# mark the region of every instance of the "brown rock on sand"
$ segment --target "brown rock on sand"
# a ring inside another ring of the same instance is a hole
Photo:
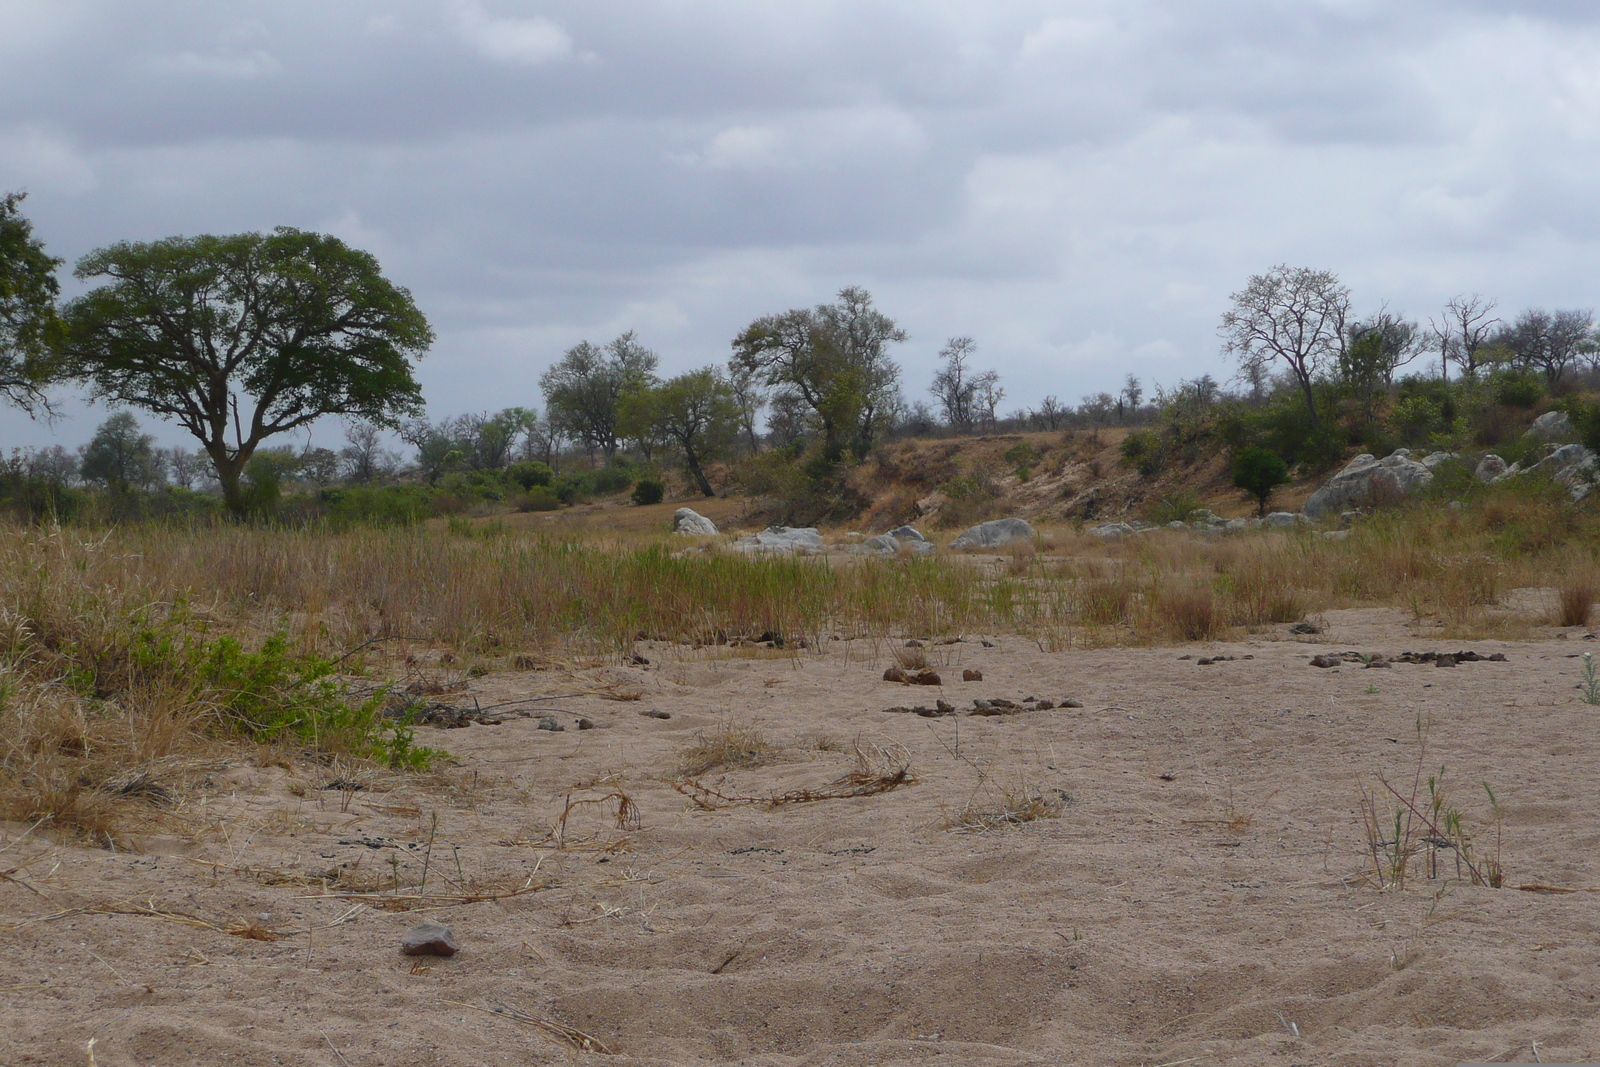
[[[401,940],[401,952],[407,955],[429,955],[447,957],[455,955],[459,950],[458,945],[450,928],[443,925],[432,923],[422,923],[413,927]]]

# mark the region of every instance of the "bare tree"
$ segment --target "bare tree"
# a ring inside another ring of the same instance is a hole
[[[1244,377],[1249,378],[1252,369],[1280,360],[1286,364],[1304,396],[1311,425],[1320,426],[1313,388],[1314,380],[1345,352],[1346,325],[1350,310],[1350,294],[1333,272],[1277,265],[1266,274],[1250,277],[1245,288],[1230,297],[1234,306],[1223,315],[1220,331],[1226,352],[1239,360]]]
[[[1438,322],[1430,318],[1428,341],[1440,351],[1441,377],[1448,379],[1448,363],[1456,363],[1467,378],[1474,378],[1480,366],[1479,352],[1489,346],[1494,328],[1501,320],[1490,316],[1497,303],[1477,293],[1458,295],[1449,300]]]
[[[371,483],[392,472],[399,462],[399,457],[383,447],[380,428],[369,422],[352,420],[345,423],[346,447],[339,451],[340,471],[348,481],[359,484]]]
[[[969,363],[976,346],[972,337],[952,337],[938,354],[944,365],[935,374],[930,390],[938,403],[945,422],[958,434],[971,434],[975,420],[974,408],[977,388]]]
[[[989,433],[995,432],[997,420],[996,415],[998,406],[1005,394],[1004,389],[999,385],[1000,377],[997,371],[989,370],[973,378],[974,390],[974,403],[976,415],[982,420]]]
[[[1054,431],[1062,424],[1069,413],[1069,409],[1062,406],[1056,396],[1052,394],[1045,396],[1034,413],[1034,421],[1043,428]]]
[[[1569,368],[1595,348],[1592,310],[1571,309],[1548,312],[1542,309],[1529,309],[1518,316],[1513,324],[1497,338],[1513,352],[1516,360],[1526,367],[1541,369],[1550,385],[1554,385]]]
[[[1112,412],[1115,408],[1115,397],[1107,391],[1092,395],[1082,396],[1079,412],[1082,417],[1092,425],[1097,426],[1104,425],[1110,418]]]
[[[730,366],[728,381],[739,410],[739,424],[747,446],[752,455],[759,451],[759,439],[757,427],[761,411],[769,404],[769,391],[760,372],[740,365],[735,360]]]
[[[1143,393],[1142,384],[1136,376],[1130,373],[1127,377],[1123,388],[1117,397],[1116,404],[1118,421],[1123,422],[1138,409]]]

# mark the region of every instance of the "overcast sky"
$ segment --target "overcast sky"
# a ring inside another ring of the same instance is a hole
[[[1382,303],[1424,320],[1456,292],[1482,291],[1502,305],[1594,306],[1600,212],[1600,5],[1578,0],[1107,0],[1103,2],[648,0],[533,3],[509,0],[0,0],[0,190],[27,190],[24,209],[51,250],[69,261],[113,240],[291,226],[333,233],[378,255],[388,277],[410,288],[439,335],[419,371],[434,416],[541,402],[537,377],[566,347],[635,329],[669,373],[727,359],[731,336],[758,315],[826,301],[843,285],[862,284],[911,335],[899,350],[908,398],[925,398],[937,350],[951,334],[977,338],[979,362],[1001,370],[1008,409],[1117,387],[1130,371],[1149,382],[1229,372],[1215,333],[1230,292],[1277,262],[1338,271],[1365,313]],[[69,399],[55,429],[0,411],[0,446],[83,442],[105,413]]]

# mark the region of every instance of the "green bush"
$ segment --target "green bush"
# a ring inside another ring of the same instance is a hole
[[[1275,488],[1289,480],[1287,464],[1282,457],[1267,449],[1255,445],[1241,451],[1235,458],[1232,465],[1232,479],[1235,486],[1255,498],[1258,503],[1258,514],[1264,515],[1267,502]]]
[[[1545,387],[1542,379],[1538,374],[1513,371],[1497,372],[1492,379],[1497,402],[1506,406],[1528,408],[1535,406],[1545,396]]]
[[[566,473],[557,477],[550,488],[561,504],[574,504],[589,500],[595,493],[594,486],[590,475],[582,473]]]
[[[518,498],[516,507],[519,512],[543,512],[559,510],[563,506],[561,498],[550,488],[543,486],[534,486]]]
[[[335,528],[342,529],[358,525],[385,526],[406,526],[422,521],[432,513],[431,495],[426,489],[416,486],[353,486],[320,490],[319,498],[326,506],[326,521]]]
[[[547,464],[535,461],[519,461],[507,467],[504,474],[512,483],[525,490],[531,489],[536,486],[551,486],[555,474]]]
[[[644,478],[637,482],[633,489],[632,500],[635,505],[642,506],[652,505],[661,503],[665,495],[665,487],[661,481],[651,478]]]
[[[628,466],[619,464],[605,467],[592,474],[592,492],[596,495],[610,495],[629,489],[634,483],[634,474]]]
[[[1165,450],[1161,437],[1152,429],[1139,429],[1129,433],[1120,446],[1120,451],[1123,459],[1137,468],[1142,476],[1151,477],[1160,472],[1165,462]]]

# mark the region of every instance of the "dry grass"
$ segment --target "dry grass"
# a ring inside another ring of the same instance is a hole
[[[744,719],[730,718],[709,731],[698,731],[693,739],[678,755],[677,776],[682,777],[696,777],[717,769],[735,769],[762,766],[776,758],[779,748],[767,739],[758,724]]]
[[[1600,578],[1593,569],[1583,568],[1567,575],[1559,586],[1557,609],[1553,621],[1555,625],[1563,627],[1587,627],[1596,600],[1600,598]]]
[[[755,804],[773,808],[792,804],[875,796],[918,781],[910,771],[909,756],[899,747],[878,747],[863,749],[859,743],[855,746],[856,762],[852,771],[822,786],[766,795],[748,795],[731,793],[688,778],[675,781],[674,787],[704,809],[711,810],[721,806]]]
[[[971,798],[959,811],[948,814],[941,823],[941,828],[962,833],[982,833],[997,829],[1016,828],[1039,819],[1059,816],[1068,799],[1061,791],[1043,792],[1021,787],[1016,789],[1001,791],[996,801],[980,803]]]

